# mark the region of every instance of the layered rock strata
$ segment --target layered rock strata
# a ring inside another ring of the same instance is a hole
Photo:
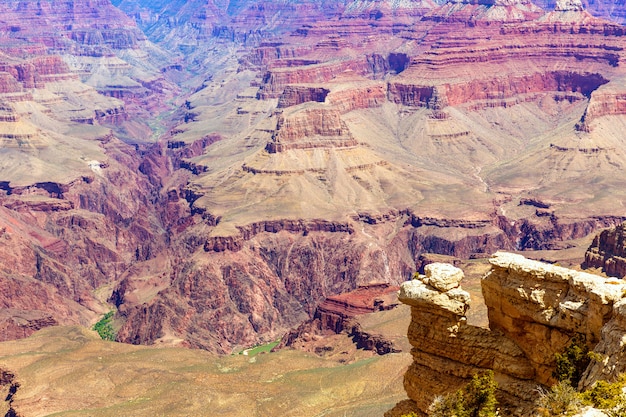
[[[355,318],[360,315],[393,309],[398,306],[397,293],[399,287],[386,284],[361,286],[353,291],[327,298],[319,304],[312,319],[302,324],[296,329],[289,331],[281,340],[277,348],[294,347],[306,350],[307,343],[330,334],[347,333],[353,340],[357,348],[374,351],[379,354],[383,354],[400,351],[392,342],[379,335],[368,333],[362,330],[361,326]]]
[[[619,364],[621,342],[615,342],[616,335],[625,333],[622,298],[626,283],[527,259],[520,255],[498,252],[490,261],[492,268],[482,281],[482,288],[489,315],[489,329],[467,325],[466,314],[470,304],[469,295],[459,287],[464,273],[459,269],[447,264],[430,264],[425,267],[425,275],[401,285],[399,300],[411,306],[412,319],[408,332],[414,361],[405,375],[405,389],[415,408],[424,413],[435,396],[454,391],[468,382],[472,375],[493,369],[498,385],[497,396],[504,415],[529,416],[533,408],[538,384],[550,386],[554,383],[555,354],[562,353],[575,337],[585,341],[586,347],[608,359],[601,362],[592,361],[580,384],[582,388],[589,386],[597,379],[613,379],[622,368]],[[387,414],[391,416],[406,404]]]
[[[615,227],[603,231],[596,236],[585,254],[585,261],[582,267],[589,268],[598,268],[608,275],[623,278],[626,274],[626,225],[624,223]]]

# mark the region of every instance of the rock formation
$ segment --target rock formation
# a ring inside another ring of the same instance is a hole
[[[345,332],[352,338],[357,348],[374,351],[379,354],[385,354],[400,351],[392,342],[379,335],[364,332],[355,317],[360,315],[393,309],[398,306],[397,295],[399,287],[386,284],[362,286],[353,291],[338,295],[329,297],[319,304],[312,319],[300,325],[297,329],[293,329],[284,336],[277,348],[294,347],[301,349],[306,349],[309,342],[329,334],[338,334]]]
[[[555,354],[563,352],[573,339],[583,340],[586,347],[607,359],[600,362],[592,360],[579,386],[588,388],[596,379],[613,379],[624,369],[620,363],[622,342],[617,341],[624,333],[622,297],[626,286],[623,282],[526,259],[520,255],[498,252],[490,260],[492,268],[482,280],[482,289],[489,316],[489,329],[467,325],[466,312],[470,305],[469,295],[459,287],[463,277],[462,270],[447,264],[430,264],[425,267],[425,275],[402,284],[399,300],[411,306],[412,319],[408,332],[414,361],[405,376],[405,388],[410,399],[386,415],[390,416],[411,406],[424,413],[435,396],[454,391],[465,384],[472,375],[492,369],[499,386],[497,395],[503,415],[524,416],[531,415],[538,385],[551,386],[554,382]]]
[[[399,284],[422,265],[424,252],[470,258],[503,249],[558,249],[577,244],[573,240],[624,221],[624,125],[623,74],[624,28],[591,15],[570,0],[546,13],[527,1],[456,1],[440,5],[429,1],[279,2],[115,1],[139,26],[105,0],[75,2],[52,0],[39,2],[4,2],[0,49],[0,174],[3,270],[15,272],[2,275],[3,325],[14,338],[49,323],[88,323],[113,305],[118,308],[119,340],[134,343],[177,343],[227,354],[239,346],[272,340],[313,316],[321,301],[370,283]],[[19,289],[38,293],[39,310]]]
[[[626,250],[625,233],[626,225],[622,224],[613,228],[605,230],[597,235],[588,249],[585,255],[585,261],[582,267],[589,268],[600,268],[606,275],[622,278],[626,275]]]

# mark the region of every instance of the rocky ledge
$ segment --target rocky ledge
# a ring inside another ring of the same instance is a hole
[[[466,313],[470,305],[469,295],[459,286],[464,274],[461,270],[450,265],[438,263],[427,265],[424,274],[402,285],[399,297],[400,301],[411,306],[411,321],[407,335],[412,346],[413,363],[406,372],[404,385],[410,400],[402,403],[385,415],[389,417],[400,415],[409,407],[420,413],[425,412],[435,396],[454,391],[468,382],[472,375],[492,369],[499,386],[497,395],[503,415],[518,416],[531,415],[538,385],[552,385],[555,381],[552,375],[556,367],[555,354],[564,352],[574,339],[583,340],[594,357],[605,358],[600,362],[592,360],[580,381],[580,388],[588,387],[599,379],[612,379],[625,370],[622,360],[624,342],[621,337],[626,333],[626,300],[622,299],[626,286],[624,282],[527,259],[520,255],[499,252],[490,260],[491,269],[482,280],[482,289],[489,315],[489,329],[467,324]]]

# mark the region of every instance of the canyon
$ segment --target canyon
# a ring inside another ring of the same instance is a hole
[[[399,285],[424,268],[426,254],[446,255],[463,260],[485,258],[499,250],[560,253],[583,247],[594,233],[626,221],[624,181],[626,112],[623,62],[626,44],[620,15],[574,1],[535,5],[528,1],[291,2],[175,2],[49,0],[38,2],[3,2],[0,28],[0,341],[24,338],[47,326],[90,325],[113,309],[117,342],[197,348],[224,355],[276,340],[313,319],[337,328],[337,317],[327,312],[355,307],[340,297],[359,289]],[[622,262],[614,257],[621,238],[602,232],[584,262],[611,275],[624,275]],[[527,358],[513,378],[548,383],[546,358]]]

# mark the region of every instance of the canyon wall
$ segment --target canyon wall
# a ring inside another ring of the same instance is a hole
[[[521,416],[531,415],[537,395],[537,386],[550,386],[556,382],[553,375],[556,365],[555,354],[563,352],[575,338],[607,360],[601,361],[592,360],[581,380],[580,387],[589,387],[596,379],[613,379],[625,368],[620,363],[623,342],[620,338],[626,332],[623,295],[626,283],[527,259],[520,255],[498,252],[490,259],[491,269],[482,280],[482,290],[488,310],[489,328],[482,328],[467,324],[466,312],[470,307],[469,295],[460,286],[464,272],[448,264],[430,264],[425,267],[425,275],[402,284],[399,300],[411,306],[412,319],[408,331],[414,361],[405,374],[405,388],[410,400],[401,404],[385,415],[394,417],[410,407],[421,413],[425,412],[435,396],[454,391],[466,384],[473,375],[492,370],[499,385],[497,395],[502,415]]]
[[[595,237],[592,243],[586,252],[583,267],[588,268],[600,268],[606,275],[622,278],[626,275],[626,225],[622,224],[615,227],[604,230]]]

